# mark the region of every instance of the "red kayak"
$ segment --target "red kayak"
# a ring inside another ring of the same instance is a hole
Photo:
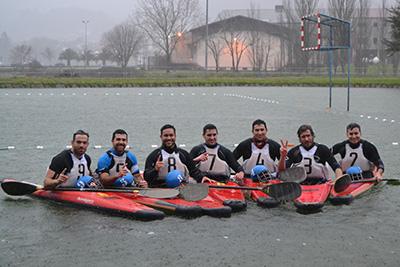
[[[269,196],[265,193],[259,190],[252,190],[248,192],[248,198],[256,202],[259,206],[269,208],[277,207],[280,203],[279,201]],[[269,184],[274,183],[279,183],[282,181],[278,180],[271,180],[267,182],[269,183],[259,182],[255,182],[250,178],[245,178],[244,181],[245,186],[254,187],[263,187]]]
[[[139,203],[155,209],[160,210],[169,214],[190,218],[194,217],[198,217],[204,215],[215,217],[231,217],[232,208],[223,205],[222,201],[215,199],[209,195],[205,198],[201,200],[197,201],[187,201],[178,197],[173,198],[169,199],[162,199],[152,198],[135,195],[131,193],[121,193],[124,197],[132,200],[137,203]]]
[[[209,196],[223,203],[223,205],[228,206],[232,209],[232,212],[236,212],[245,210],[247,206],[246,199],[245,201],[245,196],[242,190],[228,189],[222,189],[210,188],[209,191]],[[229,186],[239,186],[235,183],[230,181],[226,183],[222,183],[214,181],[210,183],[216,185]]]
[[[354,199],[355,198],[373,188],[376,184],[375,180],[370,182],[360,183],[353,183],[348,186],[345,190],[339,193],[336,193],[333,188],[331,189],[329,201],[334,205],[343,205],[341,204],[349,205]]]
[[[327,182],[320,183],[313,185],[301,185],[302,192],[301,196],[294,200],[294,205],[300,210],[307,211],[311,211],[320,210],[324,205],[328,198],[332,188],[333,184],[331,180],[325,181]]]
[[[135,219],[148,221],[151,220],[163,219],[165,216],[163,212],[154,209],[136,202],[131,201],[117,193],[93,192],[65,191],[52,191],[38,190],[30,195],[36,197],[81,206],[102,210],[116,215],[127,216]]]

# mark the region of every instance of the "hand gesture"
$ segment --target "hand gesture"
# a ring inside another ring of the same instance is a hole
[[[129,171],[128,167],[127,169],[127,165],[126,162],[122,168],[120,168],[118,175],[118,177],[122,177],[126,175]]]
[[[137,174],[139,175],[135,175],[135,183],[136,183],[138,187],[145,188],[149,187],[148,186],[147,181],[146,181],[141,173]]]
[[[69,177],[66,174],[67,168],[64,168],[63,170],[58,176],[56,180],[58,181],[58,184],[61,184],[67,181]]]
[[[164,161],[163,163],[162,158],[160,154],[155,164],[155,170],[158,172],[163,166],[164,168]]]
[[[288,151],[288,140],[284,139],[282,141],[282,139],[280,140],[281,144],[280,150],[281,158],[286,158]]]
[[[203,153],[194,159],[195,162],[203,162],[208,160],[208,154],[209,153],[205,152]]]

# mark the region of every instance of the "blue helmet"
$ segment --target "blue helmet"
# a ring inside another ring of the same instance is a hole
[[[90,183],[92,183],[94,181],[93,177],[89,176],[82,176],[78,178],[76,183],[75,187],[80,188],[85,188],[89,187]]]
[[[266,181],[270,179],[271,177],[267,167],[263,165],[256,165],[256,166],[252,168],[251,173],[252,174],[250,174],[253,181]]]
[[[351,178],[353,180],[359,180],[363,178],[362,175],[362,169],[358,166],[351,166],[353,167],[349,167],[346,171],[346,175],[347,173]]]
[[[113,185],[119,187],[124,187],[129,186],[133,183],[134,179],[133,175],[131,173],[127,173],[125,176],[121,177],[116,180],[115,181]]]
[[[166,180],[166,184],[168,188],[174,188],[179,186],[185,179],[181,171],[177,170],[172,170],[174,171],[169,172],[166,177],[165,180]]]

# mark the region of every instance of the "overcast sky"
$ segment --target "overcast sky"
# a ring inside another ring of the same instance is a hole
[[[86,19],[90,21],[88,25],[88,35],[91,40],[96,40],[105,32],[115,25],[127,19],[133,12],[137,3],[137,0],[0,0],[0,33],[6,32],[14,42],[19,42],[28,40],[34,37],[44,37],[56,39],[63,41],[73,40],[82,37],[84,33],[84,25],[81,19]],[[214,20],[218,13],[225,9],[244,9],[249,8],[251,2],[259,6],[260,8],[271,9],[277,4],[281,4],[282,0],[209,0],[209,11],[210,21]],[[320,0],[321,7],[326,7],[328,0]],[[378,6],[381,0],[371,0],[374,7]],[[205,11],[205,4],[206,0],[199,1]],[[396,0],[388,0],[390,4]]]

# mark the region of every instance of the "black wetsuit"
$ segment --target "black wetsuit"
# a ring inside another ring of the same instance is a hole
[[[195,165],[192,160],[188,152],[175,146],[171,149],[163,146],[151,152],[147,158],[145,164],[144,178],[148,183],[149,187],[166,187],[165,181],[166,180],[160,177],[159,173],[155,168],[155,164],[162,154],[162,150],[168,153],[175,153],[179,155],[179,158],[182,164],[186,167],[189,172],[190,176],[196,180],[197,182],[201,182],[203,176],[199,169]],[[161,160],[167,160],[162,158],[161,158]]]
[[[341,166],[343,171],[345,172],[347,168],[356,165],[360,167],[363,171],[363,177],[368,178],[374,177],[372,171],[374,166],[384,171],[384,164],[379,155],[377,148],[371,143],[365,140],[361,139],[359,143],[355,144],[350,143],[348,140],[338,143],[333,146],[331,150],[333,155],[340,154],[341,159]],[[345,151],[347,147],[350,151]]]
[[[190,155],[193,159],[206,152],[206,147],[210,149],[214,149],[218,147],[217,154],[211,160],[215,160],[216,157],[223,161],[227,165],[228,169],[231,168],[237,173],[243,171],[242,166],[238,163],[233,154],[230,150],[225,147],[221,145],[217,144],[213,146],[210,146],[204,143],[194,147],[192,149],[190,152]],[[230,172],[223,175],[215,173],[212,169],[202,172],[204,176],[206,176],[212,179],[217,181],[224,182],[228,181],[230,177]],[[200,162],[198,163],[194,163],[200,165]]]

